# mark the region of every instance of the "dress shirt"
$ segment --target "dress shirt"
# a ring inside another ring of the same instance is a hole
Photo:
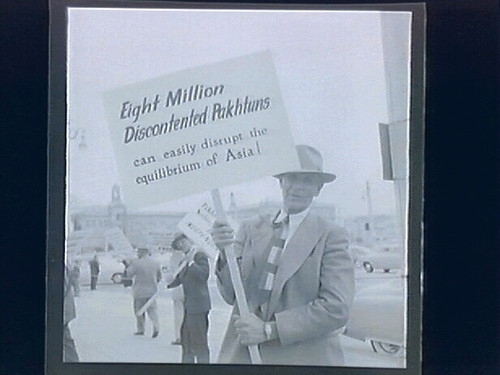
[[[306,217],[310,210],[310,206],[303,211],[296,214],[287,214],[285,210],[281,209],[280,213],[274,221],[274,223],[278,223],[282,222],[287,215],[289,218],[289,224],[284,226],[282,236],[285,240],[284,250],[286,249],[286,245],[297,229]]]

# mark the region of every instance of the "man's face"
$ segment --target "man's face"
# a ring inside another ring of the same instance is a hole
[[[187,253],[190,249],[192,245],[192,243],[188,238],[184,238],[179,241],[178,245],[182,252]]]
[[[314,174],[306,173],[289,173],[280,179],[280,186],[282,190],[283,203],[286,211],[290,214],[295,214],[303,211],[310,205],[312,201],[320,192],[322,185],[320,177]]]

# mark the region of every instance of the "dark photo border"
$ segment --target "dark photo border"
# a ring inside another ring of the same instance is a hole
[[[500,366],[500,271],[500,224],[499,220],[500,204],[498,86],[498,2],[494,0],[425,0],[427,14],[425,148],[426,161],[424,202],[425,214],[423,329],[423,375],[496,375]],[[3,57],[0,89],[2,101],[4,163],[2,167],[3,219],[2,263],[3,309],[1,320],[1,353],[0,374],[44,375],[45,331],[46,234],[47,188],[47,125],[49,38],[49,0],[3,0],[0,5],[0,25]],[[185,373],[231,373],[235,372],[219,367],[200,367]],[[286,369],[259,367],[262,373],[287,374]],[[355,3],[403,3],[390,0],[379,1],[361,0]],[[320,3],[329,4],[350,2],[334,0]],[[94,374],[90,368],[81,373]]]
[[[46,367],[48,375],[99,374],[162,374],[166,371],[177,374],[191,374],[195,372],[213,371],[219,374],[232,374],[237,371],[246,374],[253,374],[271,371],[280,374],[330,373],[351,375],[362,374],[382,375],[393,374],[419,374],[421,369],[421,318],[422,314],[421,287],[423,230],[422,226],[423,206],[424,94],[425,10],[424,4],[395,4],[371,5],[361,4],[329,5],[251,4],[229,3],[194,3],[163,2],[54,0],[51,4],[50,54],[49,161],[48,263]],[[66,67],[67,51],[66,36],[68,7],[131,8],[258,9],[274,9],[374,11],[403,11],[412,12],[411,41],[410,121],[409,196],[408,221],[408,284],[406,317],[407,323],[407,368],[308,367],[304,366],[248,365],[225,365],[215,364],[205,365],[126,363],[62,363],[62,312],[65,204],[66,128]]]

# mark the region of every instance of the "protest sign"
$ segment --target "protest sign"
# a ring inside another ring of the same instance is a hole
[[[87,236],[85,232],[79,231],[77,232],[73,232],[68,235],[66,239],[66,250],[68,254],[77,254],[81,253],[85,243]]]
[[[117,227],[113,227],[105,231],[105,236],[107,243],[111,244],[114,250],[118,252],[129,252],[133,251],[133,248],[129,241],[121,229]]]
[[[245,181],[272,175],[297,168],[298,161],[270,52],[264,51],[204,66],[192,68],[106,92],[104,96],[104,104],[124,196],[131,206],[139,208]]]
[[[172,241],[172,234],[164,231],[160,231],[155,230],[155,231],[146,231],[147,240],[147,244],[150,249],[161,250],[168,249]]]
[[[217,219],[215,209],[205,201],[196,211],[188,213],[177,225],[178,229],[182,232],[204,251],[209,256],[214,259],[218,252],[217,248],[211,237],[210,233],[213,223]],[[233,229],[237,228],[237,224],[229,220],[228,221]]]

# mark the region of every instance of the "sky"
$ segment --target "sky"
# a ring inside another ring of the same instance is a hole
[[[86,148],[81,150],[78,139],[68,141],[68,196],[79,205],[105,205],[111,200],[111,187],[120,182],[103,106],[102,92],[186,69],[268,49],[272,54],[292,134],[296,144],[308,144],[318,149],[324,157],[324,169],[337,175],[337,181],[325,186],[316,201],[335,204],[343,215],[362,215],[367,213],[366,184],[370,184],[373,213],[395,214],[396,204],[393,182],[383,180],[378,124],[388,122],[390,110],[388,106],[380,12],[342,12],[224,11],[150,10],[75,8],[70,11],[68,58],[68,123],[70,135],[84,133]],[[233,192],[238,205],[256,204],[263,200],[280,200],[280,192],[276,178],[270,177],[238,185],[220,188],[223,202],[229,203],[229,194]],[[210,195],[202,194],[145,208],[146,211],[192,211]],[[408,43],[404,32],[394,44],[404,49]],[[404,17],[409,19],[407,15],[393,13],[386,20]]]

